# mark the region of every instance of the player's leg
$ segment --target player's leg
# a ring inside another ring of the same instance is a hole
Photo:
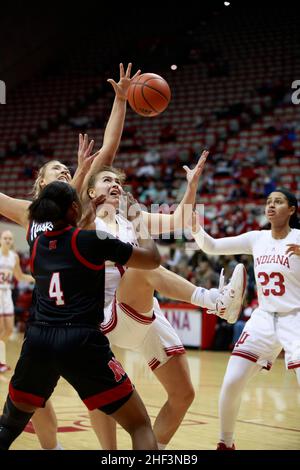
[[[133,450],[157,450],[157,443],[152,429],[150,420],[145,407],[140,397],[136,391],[133,392],[129,400],[116,411],[111,414],[111,416],[130,434],[132,441],[132,446]]]
[[[11,369],[6,362],[6,344],[8,339],[13,332],[14,322],[14,307],[10,290],[5,290],[1,292],[1,297],[0,304],[1,302],[0,321],[0,338],[1,342],[0,347],[0,372],[4,372]]]
[[[0,450],[8,450],[14,441],[22,432],[29,421],[32,415],[36,408],[35,406],[28,404],[16,402],[11,399],[8,394],[0,419]]]
[[[261,370],[261,366],[242,357],[236,356],[231,356],[227,368],[223,381],[220,394],[219,401],[220,429],[220,443],[223,443],[227,448],[232,448],[234,441],[234,433],[236,422],[240,407],[243,391],[249,380]],[[218,446],[222,448],[222,444]]]
[[[117,448],[116,422],[114,418],[104,413],[97,409],[95,410],[89,411],[90,420],[94,431],[103,450],[116,450]]]
[[[233,323],[237,320],[240,310],[246,286],[246,273],[243,265],[239,263],[236,267],[228,284],[224,286],[224,280],[221,274],[220,290],[213,288],[208,290],[194,285],[182,277],[168,270],[161,266],[154,270],[140,270],[131,268],[127,270],[123,276],[117,291],[117,301],[126,303],[139,312],[147,312],[151,311],[151,295],[156,290],[165,297],[172,299],[194,304],[211,310]]]
[[[299,337],[300,323],[300,311],[285,315],[278,315],[276,322],[276,330],[277,336],[282,346],[285,353],[285,361],[287,369],[294,371],[296,375],[297,381],[300,387],[300,341]]]
[[[116,292],[116,298],[119,303],[124,303],[142,315],[152,317],[153,299],[154,289],[150,281],[149,276],[145,275],[146,270],[128,269],[122,277]]]
[[[81,345],[72,349],[72,354],[64,354],[60,359],[60,371],[62,376],[73,386],[84,403],[89,410],[97,409],[112,416],[131,436],[133,449],[156,449],[157,447],[150,420],[145,407],[121,364],[116,360],[110,348],[108,340],[99,330],[92,328],[80,328],[74,328],[66,332],[73,344]],[[63,336],[64,344],[68,342]]]
[[[33,416],[31,420],[36,434],[38,438],[42,449],[47,450],[63,450],[60,444],[57,440],[57,420],[55,412],[52,404],[50,400],[48,400],[44,408],[37,409]]]
[[[194,398],[194,389],[191,380],[188,363],[184,348],[181,341],[173,327],[165,317],[161,310],[157,299],[153,299],[155,319],[151,325],[140,348],[140,350],[149,366],[152,370],[164,388],[167,394],[167,399],[159,412],[154,425],[154,432],[157,439],[159,448],[162,449],[167,445],[178,428]]]
[[[4,322],[4,330],[3,339],[6,343],[7,341],[13,332],[14,324],[14,314],[7,314],[3,316]]]
[[[177,430],[194,398],[194,389],[191,380],[188,362],[185,354],[174,356],[160,367],[154,370],[154,373],[164,388],[167,393],[167,400],[159,412],[154,424],[153,428],[159,447],[164,448],[169,442]]]
[[[0,422],[0,448],[9,448],[11,444],[24,429],[36,408],[43,407],[48,398],[50,397],[59,379],[59,375],[48,354],[51,338],[48,338],[49,332],[47,328],[43,329],[35,326],[29,326],[26,335],[26,339],[23,343],[20,357],[16,365],[14,374],[9,385],[9,396],[7,399]]]
[[[158,269],[148,271],[130,268],[125,273],[122,278],[117,291],[117,301],[126,303],[139,312],[147,312],[151,309],[154,289],[158,291],[165,297],[190,303],[192,302],[192,298],[196,290],[200,289],[182,277],[160,266]],[[208,308],[214,308],[218,293],[218,289],[212,289],[212,295],[210,296],[209,291],[204,289],[201,296],[199,292],[200,303]]]
[[[0,358],[0,371],[4,372],[10,370],[10,366],[7,364],[6,359],[6,348],[7,342],[9,338],[13,332],[14,322],[14,314],[4,314],[3,319],[3,324],[2,345],[0,345],[0,349],[2,349],[2,355],[1,353],[2,358]]]
[[[6,366],[6,345],[4,339],[5,328],[4,321],[4,317],[3,313],[0,312],[0,373],[5,371],[8,370],[5,366]],[[1,292],[0,294],[1,296]]]
[[[167,399],[157,416],[154,424],[153,429],[159,448],[164,448],[169,442],[180,425],[186,413],[194,398],[194,389],[191,380],[187,359],[185,355],[176,355],[171,358],[164,364],[160,367],[154,370],[155,375],[164,388],[167,393]],[[89,411],[92,426],[103,449],[108,450],[113,450],[117,449],[116,432],[116,421],[110,416],[100,412],[99,410]]]

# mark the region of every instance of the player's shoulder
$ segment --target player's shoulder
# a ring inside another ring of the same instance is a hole
[[[291,232],[291,237],[296,244],[300,244],[300,229],[293,228]]]
[[[253,240],[262,240],[260,239],[269,237],[270,231],[268,230],[255,230],[247,232],[248,237],[252,239]]]
[[[9,250],[11,251],[9,253],[11,258],[16,261],[19,260],[19,256],[17,252],[13,250]]]

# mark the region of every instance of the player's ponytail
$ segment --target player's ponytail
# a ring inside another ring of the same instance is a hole
[[[37,199],[35,199],[29,207],[29,219],[38,222],[54,222],[65,219],[67,212],[73,201],[78,201],[77,195],[75,189],[68,184],[60,181],[56,181],[47,185],[41,192]]]

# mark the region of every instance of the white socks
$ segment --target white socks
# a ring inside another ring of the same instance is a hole
[[[232,447],[234,441],[233,438],[233,433],[222,433],[221,431],[219,441],[224,443],[227,447]]]
[[[60,443],[57,443],[56,447],[55,447],[51,449],[46,449],[42,448],[42,450],[48,450],[52,451],[59,450],[64,450]]]
[[[158,450],[164,450],[165,449],[167,444],[162,444],[158,442],[157,444],[158,448]]]
[[[192,295],[191,299],[191,303],[198,306],[212,310],[215,310],[216,306],[216,301],[219,294],[219,290],[214,288],[208,290],[204,288],[200,287],[196,287]]]
[[[6,346],[4,341],[0,340],[0,363],[5,364],[6,364]]]

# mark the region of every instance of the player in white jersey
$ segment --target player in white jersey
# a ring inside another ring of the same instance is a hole
[[[105,321],[101,329],[108,337],[112,345],[140,352],[167,392],[167,400],[158,415],[154,424],[154,432],[158,441],[159,448],[166,446],[179,426],[194,397],[194,393],[184,348],[176,332],[161,312],[158,302],[153,296],[155,290],[172,299],[193,303],[219,312],[222,317],[224,313],[222,307],[226,306],[229,313],[235,316],[230,319],[235,321],[239,313],[244,290],[244,268],[242,264],[237,268],[230,286],[220,293],[217,289],[208,290],[195,286],[181,277],[161,267],[151,271],[146,276],[142,270],[129,269],[125,272],[123,267],[110,265],[106,266],[105,303]],[[123,240],[133,244],[137,243],[136,233],[132,223],[117,213],[122,192],[122,180],[124,176],[120,171],[110,167],[104,167],[100,172],[93,175],[88,183],[88,193],[91,198],[105,198],[105,203],[98,206],[96,222],[96,228],[113,234]],[[116,449],[116,437],[113,431],[114,423],[103,414],[103,425],[99,427],[98,435],[104,449]],[[198,184],[198,180],[208,153],[204,152],[194,170],[186,168],[188,183],[187,193],[193,193]],[[141,212],[142,219],[152,228],[151,218],[164,217],[161,215]],[[170,222],[170,226],[174,226],[174,216],[170,215]],[[231,291],[234,282],[235,292]]]
[[[252,314],[233,350],[225,375],[220,395],[219,405],[221,424],[220,441],[218,445],[218,450],[235,450],[234,431],[241,401],[242,393],[249,380],[263,368],[269,370],[283,347],[285,354],[285,362],[287,368],[295,371],[300,386],[300,229],[297,213],[298,206],[296,197],[288,191],[280,188],[271,193],[267,199],[265,213],[272,230],[253,231],[237,236],[218,239],[213,239],[201,227],[193,236],[201,249],[207,254],[222,255],[248,254],[253,256],[259,306]],[[195,219],[193,229],[196,230]]]
[[[13,235],[11,231],[6,230],[1,234],[0,241],[0,374],[11,369],[6,363],[6,342],[12,333],[14,325],[14,307],[12,299],[12,284],[14,276],[19,281],[34,282],[33,276],[23,273],[21,269],[19,257],[12,249],[13,245]]]

